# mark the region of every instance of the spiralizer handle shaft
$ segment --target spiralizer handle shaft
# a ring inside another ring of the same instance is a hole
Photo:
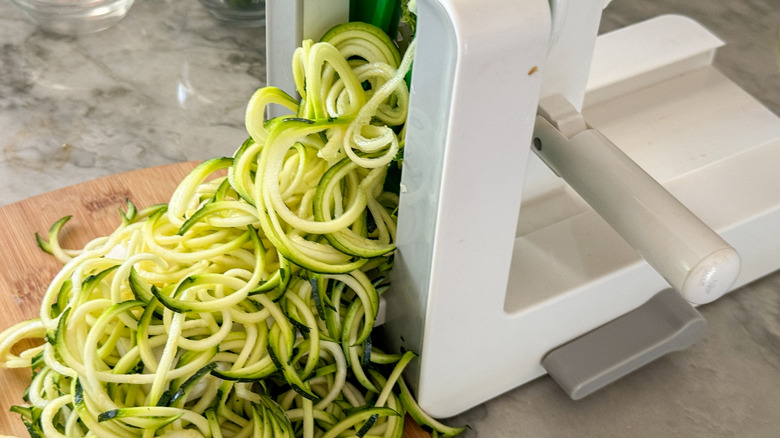
[[[657,271],[691,304],[703,304],[714,300],[726,293],[733,285],[740,270],[740,257],[734,249],[624,153],[597,130],[565,127],[572,135],[568,137],[543,116],[537,116],[535,127],[533,149],[546,164],[561,177],[597,212]]]

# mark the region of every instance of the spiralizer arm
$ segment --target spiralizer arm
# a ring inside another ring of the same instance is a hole
[[[625,240],[689,302],[696,305],[711,302],[730,290],[740,271],[740,257],[735,250],[618,148],[599,132],[587,126],[581,114],[565,99],[558,94],[541,100],[534,131],[533,150],[555,173],[561,177],[611,225]]]

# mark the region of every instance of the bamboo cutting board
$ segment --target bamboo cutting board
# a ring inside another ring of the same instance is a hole
[[[34,238],[35,231],[45,236],[50,226],[63,216],[73,215],[60,236],[64,248],[79,248],[92,239],[110,233],[121,222],[117,209],[126,207],[125,199],[130,199],[139,208],[167,201],[178,183],[197,163],[186,162],[139,170],[98,179],[44,194],[0,208],[0,332],[17,322],[38,316],[42,294],[61,266],[58,261],[38,248]],[[30,373],[26,370],[11,370],[1,369],[0,375],[0,434],[28,436],[19,416],[8,411],[10,406],[22,403],[21,395],[29,383]],[[430,437],[408,418],[404,438],[425,438]]]

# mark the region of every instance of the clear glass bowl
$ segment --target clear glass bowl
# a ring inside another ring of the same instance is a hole
[[[212,16],[218,19],[234,25],[245,26],[263,26],[265,23],[265,0],[199,0],[200,2]]]
[[[60,34],[71,35],[90,33],[101,31],[117,23],[125,16],[135,0],[11,0],[28,15],[42,28],[48,31]]]

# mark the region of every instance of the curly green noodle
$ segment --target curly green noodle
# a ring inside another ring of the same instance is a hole
[[[388,355],[371,344],[371,335],[394,249],[396,195],[382,190],[387,168],[399,152],[409,93],[403,78],[412,63],[413,44],[399,64],[393,46],[360,52],[361,40],[387,44],[369,25],[357,25],[357,38],[305,43],[295,53],[293,66],[300,102],[274,87],[260,88],[249,101],[245,119],[250,138],[232,156],[205,161],[182,180],[168,203],[138,210],[129,201],[120,226],[108,236],[95,239],[80,250],[61,249],[57,236],[67,217],[52,226],[48,240],[38,237],[39,246],[65,263],[44,294],[39,318],[16,324],[0,335],[0,364],[7,368],[32,368],[33,375],[22,406],[15,406],[32,436],[152,437],[157,436],[252,437],[333,437],[343,435],[400,437],[409,403],[402,393],[402,371],[415,354]],[[10,350],[28,337],[46,341],[17,355]],[[290,114],[266,121],[266,106],[281,105]],[[431,420],[424,423],[449,436],[461,432]]]

